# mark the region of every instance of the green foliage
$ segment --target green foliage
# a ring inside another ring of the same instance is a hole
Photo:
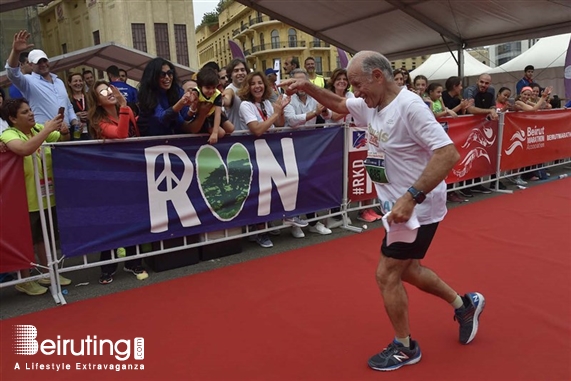
[[[200,25],[197,26],[197,28],[202,26],[205,25],[210,25],[217,24],[219,16],[222,12],[233,0],[219,0],[219,2],[215,10],[211,12],[208,12],[204,14],[202,19]]]

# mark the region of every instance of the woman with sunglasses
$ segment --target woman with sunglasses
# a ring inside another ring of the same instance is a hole
[[[188,109],[192,101],[190,93],[185,93],[179,83],[174,65],[168,61],[159,57],[150,61],[145,68],[139,87],[139,113],[138,125],[143,136],[154,136],[178,134],[188,132],[187,122],[193,118],[193,110]]]
[[[90,89],[88,93],[88,99],[89,109],[88,116],[90,132],[93,139],[121,139],[140,136],[135,117],[131,108],[127,106],[126,100],[119,90],[108,82],[103,80],[98,80]]]
[[[92,137],[96,139],[121,139],[140,136],[135,117],[131,108],[127,106],[126,100],[119,90],[108,82],[103,80],[98,80],[90,89],[88,93],[89,113],[89,126]],[[124,270],[133,273],[140,280],[148,278],[148,274],[143,267],[141,259],[134,259],[125,262]],[[101,266],[101,275],[98,283],[105,285],[111,283],[117,268],[117,263],[112,263]],[[136,254],[136,245],[124,248],[118,248],[117,252],[124,252],[126,256],[131,256]],[[111,259],[111,250],[105,250],[100,253],[100,261]]]

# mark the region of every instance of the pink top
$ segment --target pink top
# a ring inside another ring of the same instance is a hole
[[[119,111],[119,121],[111,116],[109,116],[107,120],[102,120],[99,124],[103,138],[116,139],[122,139],[130,137],[140,136],[135,117],[130,107],[126,106],[122,106]],[[134,126],[131,135],[130,132],[130,125]]]

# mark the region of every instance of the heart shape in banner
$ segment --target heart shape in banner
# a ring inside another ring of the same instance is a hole
[[[221,221],[230,221],[240,213],[249,194],[253,175],[253,168],[249,153],[243,144],[236,143],[231,146],[225,163],[217,149],[209,145],[202,146],[197,153],[196,157],[197,177],[200,190],[204,199],[215,216]]]

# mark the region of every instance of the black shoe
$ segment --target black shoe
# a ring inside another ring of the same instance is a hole
[[[474,196],[472,192],[469,188],[466,188],[456,191],[463,197],[471,198],[474,197]]]
[[[463,344],[468,344],[473,340],[478,331],[479,319],[480,314],[482,313],[485,306],[485,299],[482,294],[476,292],[465,294],[463,298],[464,302],[464,306],[455,310],[455,314],[454,318],[459,324],[459,341]]]
[[[507,189],[506,185],[504,185],[501,181],[499,182],[498,183],[498,189],[502,190],[506,190]]]
[[[485,187],[481,185],[477,185],[470,188],[470,190],[474,193],[476,193],[489,194],[493,192],[488,188]]]
[[[113,282],[113,274],[107,273],[102,273],[102,274],[99,279],[99,283],[103,285],[109,284]]]
[[[410,340],[410,348],[405,347],[403,344],[394,340],[381,352],[370,358],[368,362],[369,367],[375,370],[384,371],[390,371],[395,370],[403,366],[416,364],[420,361],[422,356],[418,343],[414,340]]]

